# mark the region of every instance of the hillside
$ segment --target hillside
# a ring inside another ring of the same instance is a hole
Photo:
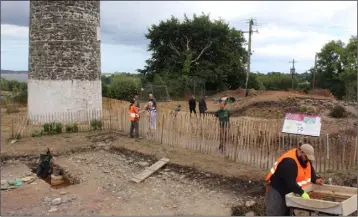
[[[24,71],[8,70],[1,69],[1,78],[3,78],[7,80],[15,80],[21,82],[26,82],[28,78],[28,71]]]
[[[241,101],[228,106],[228,108],[232,113],[232,117],[246,117],[252,119],[271,119],[283,120],[286,113],[302,113],[318,115],[322,118],[322,133],[327,133],[333,135],[356,135],[356,117],[358,116],[358,112],[356,108],[357,103],[350,103],[336,100],[334,97],[328,97],[316,95],[305,94],[296,92],[284,91],[255,91],[254,95],[247,97],[243,97],[242,91],[228,91],[214,95],[214,97],[233,96],[236,98],[241,98]],[[331,118],[329,114],[331,109],[338,105],[343,106],[347,112],[347,118]],[[209,108],[211,112],[217,109],[218,105],[213,106],[211,102],[208,103],[212,105]]]
[[[7,70],[1,69],[1,74],[26,74],[29,72],[27,71],[21,71],[11,70]]]

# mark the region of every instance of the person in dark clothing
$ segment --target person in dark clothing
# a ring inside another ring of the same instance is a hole
[[[205,99],[206,98],[202,97],[199,102],[199,109],[200,115],[204,115],[205,111],[206,113],[207,108],[206,101],[205,103]]]
[[[49,149],[48,149],[46,153],[47,154],[41,154],[39,159],[37,161],[36,173],[39,178],[44,179],[48,178],[51,174],[51,169],[52,169],[55,158],[54,158]]]
[[[226,102],[221,102],[220,105],[220,109],[215,112],[215,116],[218,118],[220,127],[220,132],[219,136],[220,140],[219,149],[222,153],[224,153],[227,139],[229,126],[230,113],[229,110],[225,109],[226,104],[224,103]]]
[[[312,183],[319,184],[323,184],[323,179],[317,176],[311,163],[314,159],[314,150],[312,146],[308,144],[303,144],[299,148],[290,150],[281,156],[271,169],[265,180],[270,182],[267,187],[268,194],[267,195],[267,216],[290,216],[290,211],[285,202],[285,195],[292,192],[300,196],[305,199],[309,198],[308,194],[302,189]]]
[[[194,94],[191,98],[190,100],[189,98],[189,104],[190,116],[191,114],[192,113],[196,114],[196,102]]]

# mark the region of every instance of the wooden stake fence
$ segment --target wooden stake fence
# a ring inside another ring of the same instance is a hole
[[[225,149],[224,156],[232,160],[265,169],[269,169],[279,156],[286,151],[299,145],[299,142],[304,140],[304,136],[284,134],[280,132],[282,125],[282,121],[275,121],[271,122],[256,120],[250,120],[246,118],[237,118],[231,120],[230,127],[225,129]],[[156,129],[152,130],[152,134],[148,134],[149,128],[148,118],[143,112],[139,124],[140,136],[161,144],[201,152],[207,155],[218,156],[224,155],[219,152],[220,136],[220,129],[218,120],[215,117],[208,115],[202,117],[188,114],[180,111],[177,115],[169,113],[157,113]],[[79,132],[90,131],[94,129],[91,125],[92,120],[100,120],[102,123],[102,129],[128,133],[130,128],[128,109],[127,107],[121,107],[114,110],[92,111],[73,113],[58,113],[43,115],[32,116],[27,126],[22,133],[22,138],[36,135],[43,128],[42,123],[59,122],[63,123],[63,128],[62,132],[65,133],[66,125],[77,123]],[[331,170],[348,170],[355,169],[357,164],[357,137],[346,136],[342,137],[331,137],[327,134],[320,137],[308,137],[306,142],[312,145],[315,149],[316,160],[314,164],[315,169],[320,172]],[[14,125],[18,125],[20,117],[14,121]]]

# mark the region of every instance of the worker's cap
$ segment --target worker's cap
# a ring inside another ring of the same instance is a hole
[[[309,144],[305,144],[301,145],[300,149],[307,157],[310,161],[314,161],[315,160],[314,155],[314,148]]]

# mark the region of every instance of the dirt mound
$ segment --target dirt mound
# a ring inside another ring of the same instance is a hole
[[[220,98],[221,97],[232,96],[236,98],[239,97],[244,97],[245,95],[245,89],[240,88],[236,90],[229,90],[223,91],[211,96],[212,97]]]
[[[322,177],[326,180],[327,180],[330,178],[332,178],[332,184],[336,185],[352,187],[357,187],[357,175],[356,170],[354,171],[337,171],[328,173],[321,174]]]
[[[294,90],[282,91],[265,91],[249,89],[249,91],[256,93],[245,97],[245,90],[246,89],[239,88],[241,89],[233,90],[228,90],[221,92],[217,93],[211,97],[217,97],[232,96],[236,98],[238,97],[241,98],[246,97],[244,98],[247,99],[254,99],[257,101],[266,101],[280,99],[284,99],[290,97],[308,98],[321,99],[328,99],[332,100],[335,99],[333,95],[327,90],[316,89],[313,91],[307,94],[306,93]]]
[[[280,100],[270,101],[257,101],[241,107],[232,109],[233,116],[246,116],[268,118],[283,118],[286,113],[302,113],[316,115],[320,115],[328,109],[332,108],[335,104],[330,100],[325,100],[307,99],[297,98],[289,98]]]
[[[333,94],[328,90],[326,89],[316,89],[309,91],[310,96],[311,95],[322,96],[327,97],[334,98]]]

